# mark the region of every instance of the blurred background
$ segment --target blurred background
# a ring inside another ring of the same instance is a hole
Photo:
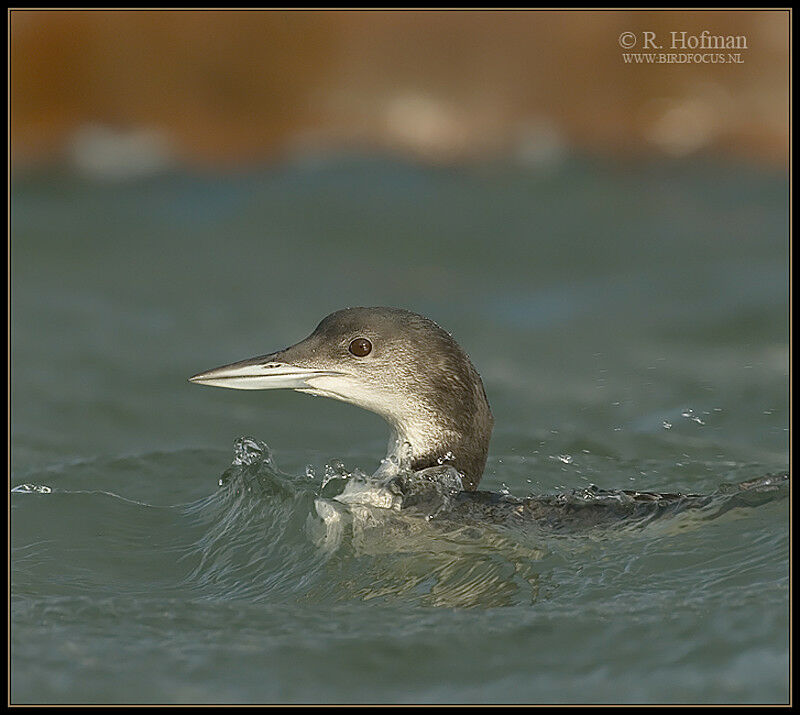
[[[549,162],[570,151],[617,156],[686,156],[698,153],[751,160],[777,166],[787,163],[789,15],[784,11],[347,12],[221,11],[12,11],[11,16],[11,136],[15,170],[59,162],[92,174],[158,171],[173,163],[214,168],[259,164],[284,154],[336,147],[360,147],[400,154],[431,162],[451,162],[501,156],[529,162]],[[621,33],[650,31],[665,39],[673,30],[699,35],[704,29],[714,35],[747,37],[742,64],[625,65],[618,39]]]
[[[15,460],[43,462],[74,454],[221,442],[255,430],[304,450],[314,443],[327,458],[350,441],[329,428],[332,416],[344,416],[367,438],[361,454],[383,450],[384,425],[350,406],[280,394],[257,400],[186,384],[183,378],[208,367],[272,350],[304,337],[326,313],[347,305],[398,305],[429,315],[449,328],[469,348],[501,413],[495,437],[514,451],[600,405],[587,427],[609,429],[608,405],[617,402],[666,438],[657,410],[678,414],[710,379],[728,399],[771,403],[771,443],[743,413],[724,428],[731,446],[772,444],[771,460],[783,463],[788,299],[788,13],[783,11],[631,12],[14,11],[10,22],[13,432]],[[665,46],[674,32],[746,38],[740,64],[626,64],[620,42],[621,33],[650,31]],[[290,426],[292,409],[319,416],[301,433]],[[613,369],[628,400],[605,398]],[[656,358],[673,367],[663,382],[651,383]],[[753,381],[757,364],[776,393]],[[629,381],[648,366],[638,389]]]
[[[398,305],[431,316],[452,331],[473,355],[500,415],[494,441],[516,451],[591,414],[584,428],[610,430],[609,404],[629,410],[629,419],[683,445],[685,435],[664,431],[702,393],[759,409],[756,418],[725,413],[716,424],[733,452],[767,449],[770,462],[784,463],[788,334],[788,13],[783,11],[333,12],[307,11],[12,11],[10,25],[13,459],[32,465],[72,455],[195,444],[226,444],[249,431],[296,446],[298,459],[312,443],[328,458],[351,440],[329,427],[338,415],[365,436],[359,455],[383,450],[384,425],[350,406],[280,394],[264,400],[188,385],[183,378],[211,366],[273,350],[304,337],[324,315],[346,305]],[[646,30],[666,46],[673,32],[745,38],[739,63],[627,64],[619,40],[633,32],[640,50]],[[300,433],[292,425],[293,410],[321,416]],[[624,395],[608,399],[613,372]],[[769,438],[752,426],[769,414]],[[654,446],[628,444],[631,454],[650,453]],[[608,439],[624,442],[631,433],[620,429]]]

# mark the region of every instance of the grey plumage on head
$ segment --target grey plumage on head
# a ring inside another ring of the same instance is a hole
[[[416,470],[439,464],[450,464],[462,473],[465,488],[475,490],[484,470],[493,423],[493,418],[480,376],[465,352],[452,336],[430,319],[407,310],[385,307],[357,307],[337,311],[323,319],[309,339],[319,338],[313,342],[317,350],[328,350],[332,364],[344,359],[359,366],[363,382],[373,393],[373,399],[364,398],[347,400],[381,414],[393,427],[399,440],[411,443],[411,467]],[[347,344],[357,337],[366,337],[374,345],[371,354],[359,361],[344,356]]]
[[[413,470],[448,463],[460,472],[465,489],[475,490],[481,478],[486,461],[493,423],[493,418],[480,377],[465,352],[451,336],[433,321],[407,310],[385,307],[355,307],[337,311],[325,317],[307,338],[281,351],[225,366],[190,378],[195,382],[242,389],[286,388],[345,401],[380,414],[393,428],[388,454],[409,459]]]

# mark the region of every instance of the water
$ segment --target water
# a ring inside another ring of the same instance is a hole
[[[94,184],[58,174],[18,178],[12,192],[11,476],[11,517],[11,699],[13,703],[496,702],[781,703],[789,699],[789,500],[777,497],[748,507],[674,514],[651,522],[572,532],[527,525],[460,523],[334,499],[357,469],[369,475],[386,451],[387,429],[379,418],[349,405],[289,392],[236,392],[190,385],[185,378],[206,368],[284,347],[306,336],[324,315],[346,305],[397,305],[428,315],[451,331],[479,367],[497,423],[481,488],[520,496],[589,487],[710,493],[720,486],[788,468],[788,203],[786,178],[744,166],[694,164],[622,166],[576,160],[543,173],[507,165],[433,169],[362,157],[333,157],[229,176],[167,175],[131,183]]]

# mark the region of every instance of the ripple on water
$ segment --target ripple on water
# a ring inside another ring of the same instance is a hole
[[[705,522],[741,508],[764,505],[785,495],[778,479],[751,482],[746,492],[732,486],[706,498],[695,510],[679,515],[674,498],[665,508],[654,508],[648,495],[587,489],[568,492],[538,501],[530,519],[525,501],[507,493],[464,499],[458,474],[447,465],[411,474],[396,464],[382,467],[371,477],[333,461],[322,478],[307,472],[296,475],[281,473],[267,444],[245,436],[235,441],[232,463],[219,479],[219,488],[194,501],[160,507],[109,492],[53,488],[27,483],[13,488],[14,495],[47,494],[47,505],[27,503],[27,514],[17,515],[15,532],[16,586],[30,593],[50,578],[72,593],[91,586],[103,590],[182,592],[205,598],[276,602],[299,598],[316,603],[332,599],[388,600],[432,606],[489,607],[536,602],[543,598],[542,575],[551,580],[554,564],[582,563],[599,544],[613,544],[618,558],[635,529],[652,524],[654,518],[676,515],[644,537],[649,544],[663,533],[697,532]],[[584,522],[589,509],[612,515],[612,519]],[[69,469],[53,482],[74,483]],[[39,525],[35,536],[26,524],[35,517]],[[691,554],[675,549],[678,558],[691,561]],[[630,509],[647,506],[637,519]],[[626,562],[621,571],[629,572],[633,566]]]
[[[221,454],[187,452],[77,463],[48,471],[46,479],[30,478],[12,494],[12,654],[20,672],[70,672],[76,662],[84,672],[113,659],[106,646],[127,653],[130,679],[141,671],[143,692],[168,693],[174,680],[147,670],[147,662],[166,663],[203,651],[203,642],[226,654],[243,680],[228,696],[234,701],[261,679],[248,677],[248,664],[272,675],[270,682],[295,682],[274,672],[287,657],[348,682],[355,663],[370,671],[376,660],[364,658],[365,643],[399,677],[421,685],[418,659],[433,651],[427,666],[459,661],[451,679],[472,666],[462,658],[480,636],[486,658],[477,658],[472,678],[493,677],[491,663],[521,658],[531,671],[524,687],[512,677],[515,697],[526,700],[545,687],[535,673],[584,672],[594,678],[600,663],[621,684],[644,663],[649,670],[702,657],[707,678],[742,677],[730,656],[742,642],[765,663],[777,663],[788,646],[778,636],[787,629],[788,541],[784,527],[788,504],[778,480],[756,483],[768,491],[722,488],[713,506],[620,526],[558,531],[516,519],[457,518],[459,486],[447,466],[423,473],[416,481],[397,468],[371,476],[332,462],[323,474],[281,472],[266,444],[249,437],[237,440],[230,465],[217,479],[211,465]],[[143,473],[170,473],[174,494],[203,482],[202,497],[165,504],[153,481],[147,488],[128,482],[135,462],[143,463]],[[607,498],[623,505],[628,497],[581,490],[563,493],[559,508],[570,510]],[[776,692],[783,686],[779,672],[757,676]],[[701,694],[700,682],[672,669],[670,675]],[[213,681],[215,670],[203,655],[195,667]],[[592,696],[614,700],[599,678]],[[45,656],[38,644],[46,637],[57,639]],[[87,482],[112,486],[115,492],[85,489]],[[497,497],[512,505],[517,498],[507,492]],[[316,652],[327,664],[309,665]],[[47,482],[49,494],[30,488]],[[625,692],[638,692],[635,677]]]

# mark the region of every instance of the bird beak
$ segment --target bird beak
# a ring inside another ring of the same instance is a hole
[[[303,389],[309,387],[308,381],[314,378],[340,375],[335,371],[314,369],[297,366],[277,359],[277,354],[270,354],[241,361],[215,368],[190,377],[189,381],[198,384],[244,390],[287,389]]]

